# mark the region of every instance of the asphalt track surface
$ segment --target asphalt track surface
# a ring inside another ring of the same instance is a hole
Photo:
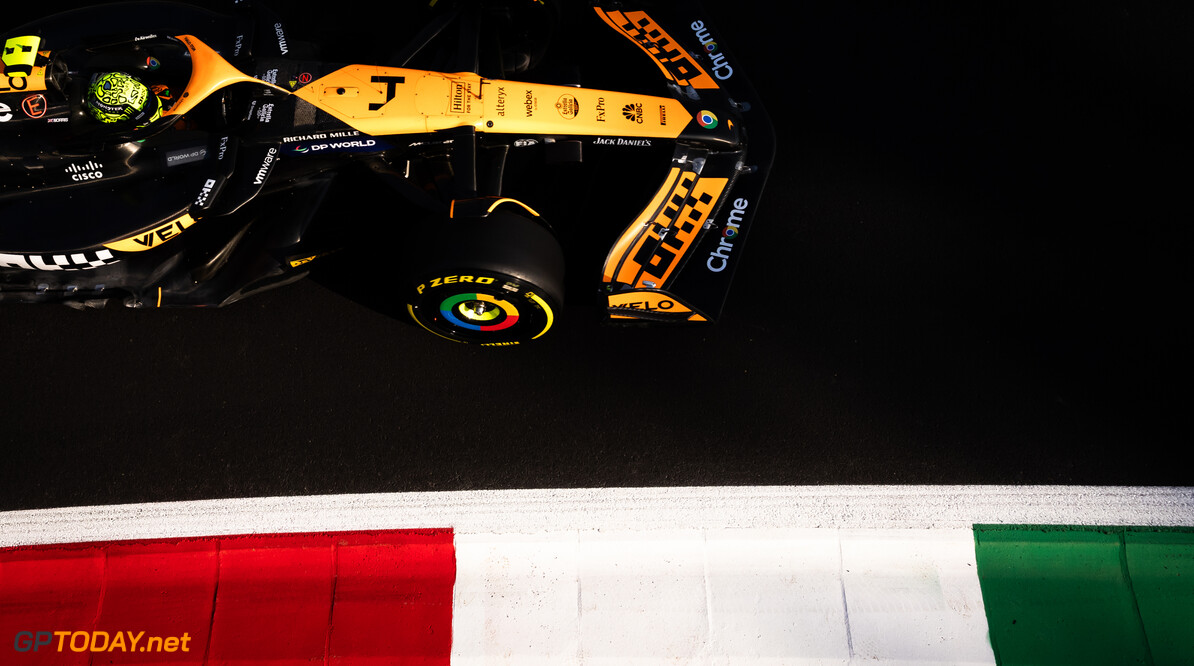
[[[135,502],[335,493],[613,486],[868,484],[1021,484],[1192,485],[1189,467],[1174,463],[1174,447],[1189,446],[1189,160],[1191,53],[1183,41],[1194,10],[1184,5],[1124,1],[1011,6],[998,3],[793,3],[778,13],[771,3],[708,3],[721,43],[759,90],[776,124],[780,151],[722,321],[709,327],[648,329],[604,326],[593,302],[573,302],[551,334],[533,346],[493,350],[452,345],[369,305],[387,285],[360,284],[331,268],[308,280],[220,310],[76,310],[11,305],[0,308],[0,510]],[[352,3],[338,3],[335,16],[314,18],[353,30]]]

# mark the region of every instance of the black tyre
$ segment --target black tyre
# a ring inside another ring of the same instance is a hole
[[[510,212],[495,212],[486,217],[445,220],[430,246],[429,257],[414,277],[407,308],[414,321],[433,334],[452,341],[495,346],[516,345],[540,338],[552,328],[563,302],[564,262],[562,249],[550,231],[535,221]]]

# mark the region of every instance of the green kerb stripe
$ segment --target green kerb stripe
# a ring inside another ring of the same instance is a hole
[[[1000,665],[1127,665],[1131,664],[1194,665],[1194,529],[1031,525],[976,525],[974,529],[979,580],[996,660]]]

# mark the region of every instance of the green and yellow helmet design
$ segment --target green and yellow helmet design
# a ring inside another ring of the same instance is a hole
[[[134,120],[140,127],[161,117],[162,109],[159,99],[142,83],[134,77],[122,72],[112,72],[94,76],[88,88],[85,101],[90,113],[102,123],[113,123]]]

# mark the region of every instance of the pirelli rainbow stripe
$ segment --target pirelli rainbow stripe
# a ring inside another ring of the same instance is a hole
[[[445,299],[440,306],[440,313],[454,325],[474,331],[495,332],[515,326],[519,318],[519,312],[511,302],[480,293],[462,293]],[[474,310],[472,306],[478,303],[488,303],[495,307],[484,310]],[[490,321],[494,323],[477,323]]]

